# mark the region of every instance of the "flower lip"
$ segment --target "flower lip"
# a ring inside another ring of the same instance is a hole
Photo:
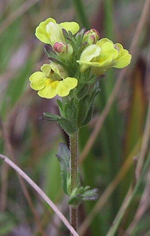
[[[38,95],[41,97],[45,98],[50,99],[58,95],[62,97],[67,96],[69,95],[70,91],[76,87],[78,83],[78,81],[77,79],[72,77],[68,77],[62,66],[52,62],[51,64],[45,64],[41,67],[41,71],[36,72],[31,75],[29,79],[31,83],[30,85],[32,89],[38,91]]]
[[[40,25],[36,28],[36,32],[35,34],[38,39],[44,43],[49,44],[53,46],[56,42],[65,42],[65,39],[63,35],[63,31],[61,30],[65,29],[68,33],[70,30],[73,35],[75,34],[79,31],[79,27],[78,23],[74,22],[65,22],[58,24],[53,18],[49,18],[47,19],[39,24]]]
[[[59,24],[62,26],[63,30],[64,29],[68,32],[69,31],[74,35],[78,32],[80,28],[78,23],[74,22],[64,22]]]

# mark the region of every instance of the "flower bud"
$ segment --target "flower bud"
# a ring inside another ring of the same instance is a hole
[[[67,59],[72,55],[73,51],[73,49],[71,45],[69,44],[68,44],[61,42],[56,42],[53,47],[53,49],[58,55],[59,53],[60,58]]]
[[[99,40],[100,36],[99,38],[99,32],[97,30],[93,29],[90,29],[92,30],[87,30],[89,31],[85,32],[83,39],[83,42],[85,42],[89,45],[93,44],[97,44],[95,43]]]
[[[65,53],[66,51],[66,45],[65,44],[60,42],[56,42],[53,47],[54,51],[57,53]]]

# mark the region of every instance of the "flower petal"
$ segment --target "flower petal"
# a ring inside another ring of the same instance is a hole
[[[41,67],[41,71],[48,77],[49,77],[51,70],[50,64],[43,64]]]
[[[78,82],[78,80],[76,78],[68,77],[67,78],[59,82],[57,89],[57,92],[60,97],[63,97],[68,95],[70,91],[71,90],[77,86]]]
[[[42,42],[48,44],[50,43],[50,40],[48,35],[46,31],[46,27],[49,22],[57,23],[56,22],[53,18],[49,18],[47,19],[39,24],[39,25],[36,29],[36,30],[35,34],[38,39]]]
[[[118,68],[123,68],[130,64],[131,59],[131,55],[129,53],[125,55],[120,58],[114,62],[113,67]]]
[[[100,47],[99,47],[96,45],[90,45],[86,48],[85,48],[80,57],[80,58],[81,59],[76,61],[81,65],[81,71],[85,71],[87,69],[91,66],[93,65],[91,63],[87,63],[89,62],[93,59],[97,58],[100,55],[101,51]]]
[[[107,38],[103,38],[103,39],[97,41],[96,45],[99,45],[97,46],[102,47],[104,44],[109,42],[109,43],[113,44],[113,42]]]
[[[29,80],[31,83],[30,85],[32,89],[37,90],[43,89],[45,86],[45,82],[47,78],[46,77],[43,72],[38,71],[38,72],[33,73],[29,78]]]
[[[73,22],[64,22],[59,24],[63,27],[61,28],[63,28],[67,31],[71,31],[73,35],[77,33],[78,32],[80,28],[78,24],[79,23]]]
[[[51,62],[50,65],[51,69],[55,72],[54,76],[55,78],[60,80],[60,78],[65,79],[63,78],[67,77],[67,74],[63,67],[62,65],[61,67],[61,65],[54,62]]]
[[[57,94],[57,89],[59,82],[60,81],[52,81],[49,79],[47,79],[47,83],[46,87],[39,91],[38,94],[39,96],[45,98],[50,99],[56,96]]]
[[[100,47],[99,47],[96,45],[91,45],[89,46],[85,49],[84,50],[81,55],[80,60],[78,62],[81,60],[82,61],[90,61],[94,58],[99,56],[101,51]]]
[[[57,42],[64,42],[65,40],[64,35],[63,37],[62,27],[58,24],[53,22],[49,22],[46,26],[46,32],[49,37],[50,43],[52,46]]]
[[[102,39],[98,41],[97,41],[96,45],[98,45],[101,49],[101,53],[100,57],[103,58],[106,62],[106,60],[110,60],[115,59],[118,55],[118,51],[115,47],[114,43],[110,40],[106,38]]]
[[[124,49],[122,45],[118,43],[116,43],[115,46],[117,48],[118,52],[119,52],[117,57],[116,57],[112,66],[116,68],[123,68],[127,66],[129,64],[130,64],[131,59],[131,55],[129,53],[126,49]]]

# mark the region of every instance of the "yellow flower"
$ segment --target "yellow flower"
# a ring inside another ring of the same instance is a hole
[[[123,49],[122,45],[117,43],[115,44],[110,40],[106,38],[100,40],[95,44],[91,45],[86,48],[85,48],[80,57],[80,60],[76,61],[80,64],[81,68],[81,71],[83,71],[89,68],[90,67],[92,67],[94,73],[98,75],[100,75],[104,73],[108,68],[112,67],[119,68],[123,68],[127,66],[130,62],[131,60],[131,56],[127,50]]]
[[[71,32],[73,35],[77,33],[79,30],[79,25],[75,22],[65,22],[58,24],[53,18],[49,18],[47,19],[39,24],[40,25],[36,28],[36,32],[35,34],[38,39],[44,43],[49,44],[53,46],[56,42],[65,42],[65,40],[62,29],[64,29],[67,31],[71,31]]]
[[[50,99],[58,95],[61,97],[65,97],[65,96],[69,95],[70,90],[74,89],[77,85],[78,81],[76,78],[68,77],[62,66],[53,62],[49,64],[45,64],[41,67],[41,71],[36,72],[31,75],[29,79],[31,83],[30,85],[32,89],[38,91],[38,95],[41,97],[45,98]]]

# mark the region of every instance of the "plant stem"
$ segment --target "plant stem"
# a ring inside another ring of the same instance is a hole
[[[71,135],[70,136],[70,143],[71,159],[71,191],[77,187],[78,183],[78,131]],[[78,210],[76,206],[70,206],[70,223],[73,228],[77,231],[78,223]]]

